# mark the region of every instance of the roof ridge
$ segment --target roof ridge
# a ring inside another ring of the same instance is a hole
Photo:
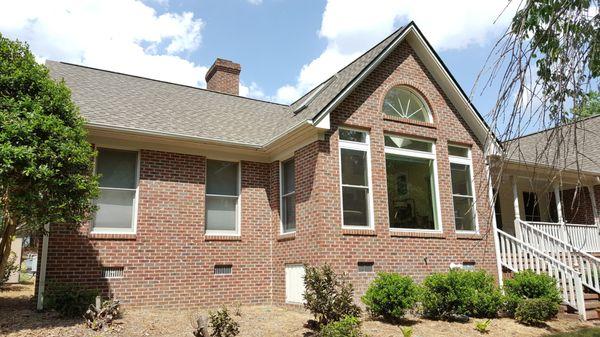
[[[581,119],[570,121],[562,125],[554,126],[550,127],[546,129],[540,130],[527,134],[510,139],[503,142],[504,143],[512,142],[515,141],[531,136],[551,131],[555,129],[566,127],[572,125],[592,119],[596,118],[600,118],[600,115],[592,115]]]
[[[258,99],[254,98],[231,94],[221,92],[193,86],[189,85],[172,82],[145,77],[137,75],[129,74],[116,71],[98,68],[93,67],[84,65],[61,61],[48,60],[45,62],[52,62],[59,63],[71,66],[83,68],[109,73],[131,77],[146,80],[157,82],[189,88],[227,96],[244,99],[270,104],[276,105],[284,107],[291,107],[291,105]]]

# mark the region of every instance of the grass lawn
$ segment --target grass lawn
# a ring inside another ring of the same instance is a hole
[[[203,309],[144,309],[124,308],[123,318],[114,323],[112,331],[96,332],[88,329],[80,318],[65,319],[52,312],[37,313],[33,308],[32,297],[34,288],[32,283],[24,285],[14,285],[0,291],[0,336],[15,337],[81,337],[143,337],[192,336],[192,325],[198,314],[206,315],[207,311]],[[315,334],[303,325],[312,317],[302,309],[291,309],[274,306],[242,306],[239,314],[232,317],[241,324],[239,337],[260,337],[264,336],[285,337],[315,337]],[[394,325],[364,318],[363,331],[371,337],[383,337],[402,336],[401,327],[411,326],[413,330],[413,337],[451,336],[468,337],[477,337],[484,336],[474,329],[476,319],[466,323],[462,323],[425,320],[417,317],[409,317],[400,325]],[[526,337],[547,336],[552,333],[569,332],[560,336],[577,336],[581,337],[600,336],[599,329],[591,330],[580,330],[595,326],[590,322],[580,322],[575,315],[561,315],[556,319],[551,321],[544,327],[529,327],[516,323],[513,319],[504,318],[492,320],[489,333],[484,335],[489,337],[522,336]],[[237,310],[230,307],[232,314]]]
[[[596,337],[600,336],[600,328],[587,328],[586,329],[578,330],[578,331],[559,333],[546,336],[548,337]]]

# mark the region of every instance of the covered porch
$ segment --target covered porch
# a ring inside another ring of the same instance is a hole
[[[557,172],[553,170],[513,163],[508,163],[503,168],[501,173],[497,173],[494,178],[496,198],[495,210],[496,214],[496,224],[498,228],[522,240],[521,227],[524,222],[569,244],[579,250],[590,253],[600,254],[600,224],[598,200],[600,196],[600,177],[592,175],[567,171]]]

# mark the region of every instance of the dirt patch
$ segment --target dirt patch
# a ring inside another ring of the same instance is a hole
[[[180,336],[191,337],[192,325],[198,314],[206,315],[207,310],[139,309],[126,309],[122,319],[118,320],[111,331],[95,332],[86,328],[82,319],[64,319],[51,312],[36,313],[32,299],[34,285],[15,285],[0,291],[0,335],[14,337],[56,337],[60,336],[103,337],[114,336],[153,337]],[[240,337],[278,336],[310,337],[314,335],[304,325],[310,317],[307,312],[274,306],[250,306],[239,308],[240,314],[233,317],[240,323]],[[454,323],[426,320],[411,316],[399,326],[366,319],[362,329],[372,337],[384,337],[401,336],[400,326],[412,326],[415,337],[443,336],[477,337],[483,336],[474,329],[474,320],[468,323]],[[492,320],[489,337],[518,336],[533,337],[555,332],[571,331],[585,327],[594,326],[592,322],[579,322],[575,315],[560,315],[557,319],[550,321],[546,327],[541,328],[524,326],[506,318]],[[236,309],[232,307],[230,312],[235,313]]]

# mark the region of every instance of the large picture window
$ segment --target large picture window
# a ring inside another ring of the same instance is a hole
[[[372,214],[372,201],[370,175],[369,169],[370,165],[369,138],[367,132],[345,129],[339,129],[340,159],[341,183],[343,226],[353,228],[372,228],[373,217]]]
[[[238,162],[232,162],[212,160],[207,160],[206,179],[206,233],[210,235],[239,235],[239,181],[240,179]]]
[[[281,165],[281,217],[282,233],[288,233],[296,231],[295,210],[295,204],[296,200],[295,195],[295,163],[293,159],[285,161]]]
[[[470,149],[463,147],[453,146],[449,146],[449,156],[451,172],[454,213],[455,223],[455,227],[457,231],[477,231],[476,214],[475,200],[473,188],[472,169]]]
[[[138,166],[138,153],[134,151],[127,151],[111,149],[99,148],[96,163],[96,173],[100,175],[99,183],[100,189],[100,196],[96,203],[98,207],[93,223],[92,231],[99,233],[135,233],[135,221],[136,216],[135,212],[137,196]]]
[[[401,137],[386,135],[385,140],[386,166],[389,219],[391,229],[419,230],[440,230],[440,211],[438,202],[439,201],[434,144],[430,142]]]
[[[386,115],[409,119],[422,122],[432,122],[431,114],[427,105],[421,97],[410,88],[403,86],[396,86],[389,90],[385,97],[384,102],[383,111]]]

